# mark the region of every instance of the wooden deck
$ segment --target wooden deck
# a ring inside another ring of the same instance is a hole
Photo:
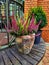
[[[17,51],[17,49],[16,45],[14,45],[11,47],[1,50],[0,51],[0,65],[37,65],[43,57],[45,52],[45,45],[43,40],[41,40],[40,44],[38,44],[34,45],[30,53],[27,55],[22,54]]]

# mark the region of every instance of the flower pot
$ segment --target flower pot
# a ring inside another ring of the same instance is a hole
[[[34,44],[39,44],[40,43],[41,35],[41,31],[40,32],[39,30],[35,36],[35,40]]]
[[[31,50],[34,44],[35,36],[35,34],[31,34],[29,35],[28,35],[17,37],[15,41],[16,41],[17,45],[18,51],[25,54],[28,54]]]

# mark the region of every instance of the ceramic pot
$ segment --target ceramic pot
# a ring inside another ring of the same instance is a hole
[[[28,54],[31,50],[34,44],[35,36],[35,34],[31,34],[29,35],[21,36],[16,38],[15,40],[17,45],[18,51],[25,54]]]

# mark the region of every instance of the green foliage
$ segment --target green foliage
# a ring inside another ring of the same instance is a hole
[[[44,28],[42,27],[46,26],[47,22],[46,15],[42,8],[43,7],[33,7],[35,8],[31,8],[28,15],[29,15],[31,20],[33,12],[36,19],[36,23],[37,25],[40,20],[42,21],[39,27],[39,29]]]

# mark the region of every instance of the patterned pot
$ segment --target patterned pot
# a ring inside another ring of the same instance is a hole
[[[25,54],[28,54],[31,50],[34,44],[35,36],[34,32],[33,34],[23,36],[17,37],[15,41],[16,41],[17,45],[18,51]]]

